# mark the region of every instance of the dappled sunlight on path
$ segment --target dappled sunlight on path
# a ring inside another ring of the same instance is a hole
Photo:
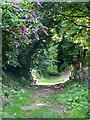
[[[42,82],[38,82],[40,81],[36,82],[35,86],[49,86],[47,87],[51,86],[65,83],[66,82],[69,80],[69,75],[70,77],[69,71],[65,71],[60,77],[59,79],[61,80],[58,82],[52,83],[48,83],[44,82],[46,83]]]
[[[62,114],[66,111],[64,107],[64,105],[60,104],[51,103],[51,101],[47,100],[48,96],[53,95],[51,94],[55,94],[57,93],[61,94],[65,91],[62,89],[61,89],[63,84],[67,82],[69,79],[69,71],[64,71],[66,72],[62,73],[59,79],[60,79],[60,82],[52,83],[45,83],[39,82],[33,85],[35,89],[34,90],[31,96],[30,101],[32,101],[31,104],[27,106],[23,106],[23,109],[26,110],[37,110],[43,107],[48,107],[48,109],[49,109],[53,112],[61,113]]]

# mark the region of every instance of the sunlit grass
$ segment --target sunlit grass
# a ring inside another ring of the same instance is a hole
[[[38,81],[40,82],[47,83],[54,83],[62,81],[60,78],[60,76],[56,77],[49,78],[51,77],[46,78],[42,78]]]
[[[56,113],[52,111],[51,110],[51,109],[46,106],[45,106],[43,107],[42,107],[37,110],[29,110],[27,114],[28,117],[33,118],[62,118],[62,115],[60,113]]]
[[[5,118],[61,118],[62,116],[61,114],[53,112],[48,106],[44,106],[38,109],[34,110],[24,110],[23,107],[26,106],[30,106],[36,104],[34,103],[38,101],[36,101],[31,99],[31,97],[34,90],[35,92],[35,89],[33,88],[28,88],[30,89],[26,89],[22,91],[22,92],[18,94],[18,93],[12,96],[13,97],[13,101],[12,103],[7,105],[8,106],[4,106],[3,111],[2,117]]]
[[[24,90],[20,93],[18,93],[12,96],[13,98],[13,102],[12,103],[8,105],[3,108],[3,117],[8,118],[8,117],[11,118],[15,117],[16,119],[16,117],[21,118],[23,118],[26,113],[25,112],[22,108],[25,104],[26,105],[30,104],[29,99],[30,101],[30,96],[32,92],[32,89],[27,90],[29,89],[25,90],[27,89]]]
[[[53,104],[57,104],[58,105],[63,104],[67,112],[65,114],[64,112],[64,117],[69,118],[85,118],[88,111],[88,98],[87,100],[88,94],[88,90],[87,85],[83,84],[80,84],[78,83],[73,82],[71,83],[64,88],[64,93],[60,94],[58,93],[54,94],[56,93],[53,93],[50,95],[46,97],[43,97],[44,102],[48,102],[48,101]]]
[[[4,106],[3,111],[2,117],[5,118],[64,118],[85,118],[88,111],[88,102],[87,98],[88,96],[88,92],[87,85],[85,84],[81,84],[74,82],[70,82],[72,83],[67,84],[63,90],[65,92],[61,94],[56,92],[52,93],[46,97],[47,96],[40,96],[39,99],[41,102],[46,103],[58,105],[64,105],[64,108],[66,112],[64,114],[53,112],[52,109],[47,106],[44,106],[39,108],[35,110],[24,110],[23,107],[26,106],[30,106],[35,105],[35,103],[39,100],[37,99],[32,99],[32,95],[35,90],[37,90],[37,89],[32,87],[32,88],[23,89],[21,90],[22,92],[17,91],[17,93],[12,94],[13,99],[12,103],[11,103],[6,106]]]
[[[52,74],[50,75],[49,75],[46,77],[41,77],[39,80],[39,82],[46,83],[54,83],[63,81],[67,79],[69,79],[69,73],[67,71],[67,73],[64,71],[63,71],[59,74],[50,73]]]

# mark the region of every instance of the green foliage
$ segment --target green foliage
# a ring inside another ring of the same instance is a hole
[[[3,39],[2,44],[2,51],[3,65],[4,71],[8,71],[10,72],[14,71],[13,74],[20,75],[31,80],[32,80],[31,71],[32,68],[36,70],[41,75],[47,75],[48,72],[56,72],[57,74],[57,62],[58,64],[57,55],[57,51],[56,47],[63,41],[63,36],[69,41],[67,44],[66,40],[62,45],[63,56],[64,62],[62,66],[66,68],[70,62],[74,62],[78,61],[77,55],[78,53],[78,49],[82,49],[80,54],[84,52],[83,51],[82,47],[87,47],[87,52],[88,54],[86,59],[89,58],[89,50],[88,43],[89,45],[88,36],[88,28],[89,28],[88,24],[89,18],[88,13],[88,3],[63,3],[65,4],[59,3],[45,3],[47,2],[42,3],[42,7],[40,7],[41,5],[37,3],[37,5],[32,2],[28,2],[23,1],[25,2],[13,3],[5,2],[1,2],[2,4],[2,35]],[[75,42],[80,43],[79,47],[78,44],[74,50],[73,46],[73,43],[77,43]],[[47,32],[47,31],[49,29],[49,36]],[[49,28],[45,26],[46,24]],[[44,31],[46,35],[43,34]],[[61,57],[61,55],[58,56]],[[81,59],[83,59],[82,56]]]
[[[43,11],[41,12],[45,13],[45,20],[44,18],[45,23],[49,26],[51,38],[52,38],[52,44],[54,40],[58,46],[63,40],[63,35],[65,39],[68,39],[68,44],[67,41],[64,41],[62,45],[62,51],[65,53],[60,53],[59,57],[63,56],[64,62],[60,67],[62,68],[66,68],[69,64],[79,62],[79,60],[78,56],[83,60],[87,59],[88,62],[88,59],[86,58],[88,51],[89,53],[88,43],[89,45],[88,36],[88,26],[89,28],[88,19],[88,9],[87,7],[88,3],[83,4],[81,3],[69,3],[65,4],[59,3],[43,3],[43,9],[39,11]],[[50,49],[52,54],[51,56],[53,57],[53,54],[55,57],[56,55],[52,53],[55,51],[53,50],[50,45]],[[87,50],[86,54],[84,59],[83,57],[84,49],[88,49]],[[56,63],[54,62],[51,64],[51,68],[49,65],[49,69],[52,68],[52,70],[55,66],[53,68],[53,63]],[[47,59],[48,63],[50,62]],[[82,6],[81,8],[79,7]],[[53,47],[54,48],[55,44]],[[47,8],[48,6],[48,10]],[[86,18],[87,16],[87,20]],[[54,57],[53,60],[54,61]],[[56,62],[58,62],[57,60]],[[60,49],[61,51],[61,48]],[[55,59],[56,61],[56,58]]]
[[[61,80],[59,75],[58,77],[51,77],[53,78],[49,77],[45,78],[41,78],[39,81],[43,83],[54,83],[62,81],[62,78]]]
[[[28,112],[30,113],[28,113],[31,117],[32,118],[62,118],[62,115],[58,113],[52,112],[49,108],[45,106],[45,107],[40,108],[39,110],[33,110]]]
[[[8,99],[9,98],[12,100],[6,103],[8,104],[4,104],[3,111],[1,114],[3,118],[61,118],[62,116],[61,114],[52,112],[50,108],[49,110],[49,108],[45,106],[40,108],[37,110],[23,110],[23,106],[28,105],[33,105],[34,103],[35,102],[30,99],[33,93],[33,91],[37,90],[33,88],[28,87],[30,88],[29,89],[25,88],[27,89],[23,88],[25,89],[20,88],[19,90],[16,90],[10,87],[8,88],[7,86],[3,86],[2,93],[3,93],[2,98],[4,102],[5,99],[7,97],[3,94],[7,92],[9,93]],[[18,84],[14,82],[14,87],[15,85],[16,84]],[[19,87],[19,85],[16,86]]]
[[[84,118],[88,117],[86,115],[88,111],[88,99],[87,101],[88,94],[87,85],[85,84],[81,84],[73,82],[71,84],[71,82],[67,84],[63,90],[63,93],[52,93],[46,97],[47,96],[41,96],[40,99],[42,102],[51,104],[60,105],[64,105],[65,112],[62,115],[59,113],[52,112],[50,108],[46,106],[44,106],[40,108],[37,110],[26,110],[22,109],[24,105],[25,106],[34,105],[38,100],[39,99],[32,100],[32,95],[35,90],[36,92],[36,88],[29,88],[31,87],[24,89],[23,87],[23,89],[21,88],[18,90],[17,91],[9,87],[9,89],[7,86],[3,86],[3,93],[6,93],[6,91],[9,91],[9,98],[12,98],[12,100],[3,107],[3,111],[2,116],[5,118],[27,118],[25,117],[32,118]],[[3,102],[6,97],[7,96],[3,95],[4,96],[3,98],[2,96]],[[16,82],[15,84],[17,84]],[[19,88],[19,85],[18,86]]]
[[[66,110],[65,114],[64,115],[65,117],[70,118],[86,118],[87,116],[86,117],[88,110],[88,98],[87,100],[88,96],[88,89],[87,85],[83,84],[81,84],[73,82],[74,83],[71,83],[66,86],[65,85],[64,92],[65,93],[61,94],[58,93],[50,95],[48,98],[44,98],[46,102],[47,100],[50,101],[52,102],[50,103],[59,104],[57,105],[62,104],[65,106]]]
[[[39,40],[38,30],[39,31],[45,30],[44,31],[46,32],[44,25],[40,26],[41,24],[39,17],[38,19],[38,14],[36,13],[37,12],[31,9],[35,6],[33,6],[33,3],[25,2],[19,3],[19,4],[15,2],[13,3],[9,3],[2,2],[2,23],[3,21],[2,27],[3,47],[3,67],[7,67],[7,65],[17,67],[17,66],[21,66],[20,64],[19,57],[22,51],[26,51],[27,47],[28,45],[28,47],[38,39]],[[31,38],[35,37],[34,38],[34,39]]]
[[[13,85],[12,83],[8,83],[10,84],[9,86],[3,85],[2,86],[2,92],[1,97],[2,101],[3,109],[2,113],[0,113],[2,117],[7,118],[13,118],[11,117],[16,118],[16,116],[20,117],[22,118],[24,113],[25,116],[24,111],[19,107],[23,107],[21,106],[28,104],[29,102],[28,103],[30,95],[33,89],[30,90],[29,88],[29,90],[21,87],[21,85],[17,82],[13,81]]]
[[[58,72],[56,64],[55,63],[50,65],[49,65],[47,69],[48,73],[54,74],[58,74]]]
[[[53,42],[49,42],[51,43],[47,44],[47,45],[46,49],[45,47],[41,49],[43,50],[39,50],[39,54],[35,57],[37,57],[36,62],[36,66],[35,67],[37,71],[37,73],[38,71],[40,75],[46,77],[44,76],[48,76],[48,73],[58,73],[57,70],[57,64],[56,66],[57,58],[57,48],[56,50],[57,46],[56,44],[55,46]]]
[[[68,118],[87,118],[86,113],[87,115],[87,108],[85,106],[82,110],[82,108],[75,107],[77,108],[75,108],[69,112]]]
[[[60,3],[56,2],[56,3],[50,2],[52,3],[42,2],[43,7],[38,7],[31,2],[27,2],[23,2],[17,3],[2,2],[2,26],[0,22],[0,30],[2,27],[2,36],[3,40],[2,43],[2,59],[4,71],[6,72],[10,70],[11,73],[16,74],[17,78],[21,75],[24,82],[26,81],[25,77],[29,76],[29,80],[32,80],[31,70],[34,69],[41,75],[47,75],[48,72],[53,73],[57,73],[57,61],[58,63],[57,56],[58,52],[60,53],[58,57],[63,59],[64,63],[60,67],[66,67],[71,64],[74,64],[80,60],[80,59],[88,61],[90,55],[90,51],[89,47],[90,45],[90,41],[88,41],[88,29],[90,28],[89,23],[89,2],[83,3]],[[42,117],[43,118],[58,118],[63,117],[60,114],[52,112],[48,107],[43,107],[38,110],[31,110],[27,112],[22,109],[22,106],[28,104],[26,105],[34,104],[30,100],[31,94],[34,90],[33,88],[25,89],[21,89],[18,83],[14,83],[11,78],[4,74],[3,77],[4,78],[3,83],[6,83],[2,87],[2,92],[1,97],[4,103],[5,100],[2,117],[9,118],[11,117],[14,118],[30,117],[34,118],[34,117],[38,118]],[[44,102],[48,101],[52,103],[60,105],[62,104],[65,106],[66,112],[63,116],[66,117],[72,118],[76,117],[77,118],[85,118],[88,111],[88,103],[87,98],[88,94],[87,87],[83,84],[74,83],[67,85],[64,89],[64,94],[57,93],[43,98]],[[84,50],[83,48],[87,49],[85,60],[83,56]],[[47,32],[48,28],[43,24],[46,24],[49,28],[49,37]],[[52,79],[46,79],[40,80],[45,82]],[[57,46],[60,46],[59,51],[57,51]],[[63,41],[63,37],[69,41]],[[56,82],[57,80],[56,78],[51,82]],[[34,9],[34,12],[28,11],[33,9]],[[46,34],[44,36],[43,32]],[[77,56],[80,55],[80,58]],[[0,11],[1,13],[1,8]],[[19,80],[21,79],[16,79]]]
[[[6,118],[8,118],[9,116],[9,118],[13,117],[17,118],[15,117],[21,117],[21,118],[25,116],[22,116],[26,114],[24,112],[21,108],[22,106],[28,104],[29,98],[30,97],[29,94],[30,92],[27,90],[21,89],[20,91],[16,92],[17,93],[12,96],[13,98],[13,102],[9,104],[11,105],[7,105],[7,106],[3,108],[3,115],[2,116]]]

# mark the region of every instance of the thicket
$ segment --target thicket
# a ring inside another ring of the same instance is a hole
[[[85,67],[82,65],[87,63],[90,55],[89,52],[89,46],[90,44],[88,40],[89,21],[89,3],[48,3],[42,2],[41,4],[38,2],[29,2],[25,1],[27,2],[14,3],[4,2],[0,3],[2,4],[2,36],[3,40],[2,41],[2,63],[3,71],[6,73],[11,73],[15,76],[20,77],[22,77],[26,79],[29,79],[29,81],[32,81],[32,77],[31,72],[34,68],[40,75],[46,75],[50,72],[56,72],[56,74],[60,73],[64,69],[65,69],[70,66],[72,67],[70,69],[71,73],[71,77],[75,79],[83,79],[83,68]],[[79,77],[75,76],[79,73]]]

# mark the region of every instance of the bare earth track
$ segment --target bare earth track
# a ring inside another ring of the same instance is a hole
[[[34,103],[29,106],[23,106],[23,109],[26,110],[35,110],[39,109],[44,106],[46,106],[52,110],[50,111],[61,113],[63,114],[65,111],[64,105],[58,104],[59,105],[50,103],[50,101],[43,102],[43,99],[47,97],[51,94],[54,93],[54,94],[58,93],[62,94],[63,92],[63,90],[59,88],[63,86],[62,85],[66,83],[69,79],[69,72],[65,72],[64,74],[60,76],[60,80],[61,79],[63,80],[61,82],[53,83],[44,83],[38,82],[38,84],[33,85],[35,88],[35,90],[34,90],[32,95],[30,99],[30,101],[34,101],[32,102]]]
[[[68,83],[69,77],[70,76],[68,71],[64,72],[60,77],[60,82],[52,83],[45,83],[39,82],[33,85],[34,86],[40,87],[38,86],[43,87],[56,87],[64,85],[67,81]]]

